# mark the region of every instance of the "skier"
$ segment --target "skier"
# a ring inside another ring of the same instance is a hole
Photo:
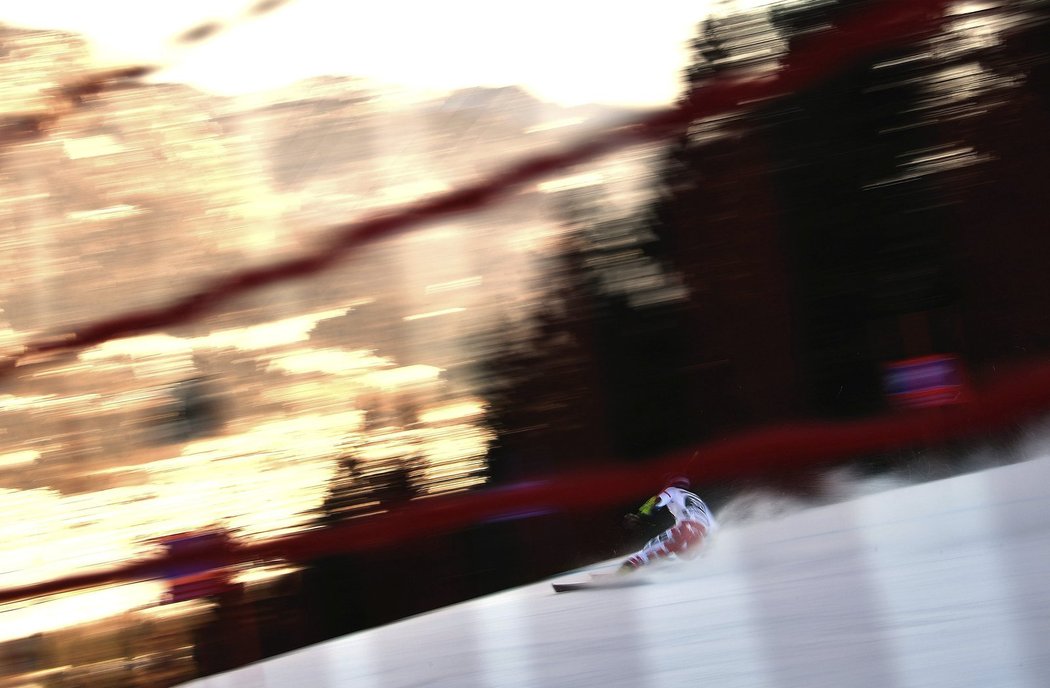
[[[657,495],[649,499],[638,511],[627,516],[628,523],[636,523],[642,516],[649,517],[655,509],[666,507],[675,518],[675,525],[649,541],[642,549],[628,558],[619,568],[618,573],[628,573],[648,564],[653,560],[668,558],[693,559],[699,554],[705,539],[717,529],[717,524],[708,507],[696,494],[688,491],[689,481],[683,477],[676,477],[667,481],[667,486]]]

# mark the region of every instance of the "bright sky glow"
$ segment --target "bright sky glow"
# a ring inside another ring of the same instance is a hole
[[[216,93],[245,93],[278,87],[315,75],[348,75],[425,90],[445,90],[459,87],[521,85],[544,99],[565,104],[592,102],[649,105],[670,101],[677,94],[688,40],[714,0],[663,0],[645,5],[591,0],[539,0],[514,4],[477,0],[393,0],[365,3],[295,0],[263,18],[243,21],[225,34],[177,55],[177,65],[164,73],[165,80],[183,81]],[[144,2],[133,0],[0,0],[0,21],[28,27],[64,29],[87,35],[100,59],[110,62],[157,62],[172,58],[171,38],[205,21],[235,21],[249,5],[248,0],[180,0],[176,2]]]

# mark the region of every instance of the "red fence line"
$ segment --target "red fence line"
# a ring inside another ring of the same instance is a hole
[[[26,343],[22,352],[0,362],[0,377],[14,368],[53,355],[72,353],[103,342],[195,320],[236,297],[276,283],[302,278],[331,268],[361,246],[452,215],[482,209],[526,185],[563,170],[630,145],[676,136],[694,120],[753,105],[807,87],[850,63],[896,43],[913,40],[937,28],[947,0],[890,0],[854,17],[835,30],[816,36],[790,55],[781,69],[769,76],[749,78],[731,75],[717,77],[695,89],[676,107],[659,110],[602,131],[559,152],[535,156],[506,167],[484,181],[407,205],[397,211],[334,227],[326,244],[318,251],[216,279],[202,289],[160,307],[135,311]]]
[[[604,131],[559,153],[538,156],[510,166],[483,182],[407,206],[399,211],[335,228],[327,246],[319,252],[220,278],[202,290],[159,308],[129,313],[84,327],[68,335],[28,343],[23,353],[6,361],[7,371],[42,354],[72,352],[116,338],[192,320],[238,295],[281,281],[304,277],[331,267],[359,246],[449,215],[483,208],[528,183],[628,145],[675,135],[695,119],[726,112],[804,88],[851,62],[895,43],[914,38],[934,28],[945,0],[893,0],[853,18],[837,30],[818,37],[792,55],[777,74],[760,78],[720,77],[696,89],[679,107],[666,109]],[[1050,365],[1027,371],[1023,377],[1002,381],[971,404],[840,424],[800,424],[746,434],[698,447],[703,461],[691,472],[699,484],[829,463],[849,455],[978,434],[1001,429],[1050,406]],[[687,465],[692,449],[643,468],[614,468],[595,473],[581,473],[468,494],[420,501],[387,514],[270,541],[234,547],[215,554],[230,565],[277,557],[301,562],[326,553],[355,551],[453,530],[475,523],[545,510],[583,510],[625,502],[655,488],[653,476]],[[183,558],[170,556],[129,563],[120,567],[0,591],[0,604],[95,586],[156,578]]]
[[[615,506],[643,498],[659,489],[658,478],[668,472],[686,472],[698,486],[750,479],[834,464],[848,458],[911,446],[928,446],[956,439],[973,438],[1014,427],[1050,408],[1050,362],[1041,362],[1005,374],[965,404],[890,414],[851,422],[811,422],[764,428],[676,452],[645,466],[630,467],[618,466],[561,474],[542,479],[469,493],[419,500],[387,513],[362,518],[321,529],[196,555],[213,557],[229,565],[277,559],[302,562],[327,554],[355,552],[450,532],[475,524],[554,511],[570,512]],[[131,563],[115,568],[0,591],[0,604],[102,585],[158,578],[175,564],[187,561],[188,557],[166,556]]]

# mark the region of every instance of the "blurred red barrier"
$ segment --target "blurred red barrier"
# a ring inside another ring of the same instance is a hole
[[[165,572],[201,557],[226,565],[280,558],[302,562],[327,554],[358,551],[435,535],[495,519],[541,511],[584,511],[632,502],[659,489],[660,476],[672,471],[688,473],[698,485],[745,479],[832,464],[854,456],[908,446],[932,445],[949,440],[965,439],[1010,428],[1050,407],[1050,361],[1015,370],[979,392],[970,403],[896,413],[853,422],[816,422],[766,428],[686,449],[640,467],[615,466],[597,471],[566,473],[544,479],[475,492],[416,501],[389,513],[354,520],[339,525],[252,544],[229,547],[218,545],[189,557],[176,554],[128,564],[115,569],[86,574],[0,591],[0,603],[106,584],[164,577]]]
[[[29,342],[21,353],[5,359],[1,373],[42,358],[73,352],[113,339],[188,322],[210,312],[234,298],[272,284],[302,278],[329,269],[361,246],[445,217],[486,207],[529,183],[605,154],[638,143],[673,136],[694,120],[748,106],[799,90],[832,74],[849,63],[895,43],[915,39],[936,28],[946,0],[890,0],[859,14],[833,31],[814,36],[805,46],[789,55],[784,67],[771,76],[747,78],[731,75],[714,78],[688,95],[679,106],[660,110],[604,130],[559,152],[536,156],[510,165],[482,182],[410,204],[397,211],[335,227],[327,244],[316,252],[218,278],[200,290],[160,307],[131,312]],[[89,92],[115,82],[110,74],[105,81],[80,85],[79,90]]]

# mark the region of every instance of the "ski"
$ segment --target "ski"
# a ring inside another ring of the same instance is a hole
[[[588,580],[569,582],[556,582],[552,583],[553,590],[559,593],[572,591],[619,588],[644,584],[646,580],[633,576],[625,576],[617,574],[592,574]]]
[[[553,590],[557,593],[560,593],[579,590],[592,589],[598,587],[588,581],[576,582],[552,583]]]

